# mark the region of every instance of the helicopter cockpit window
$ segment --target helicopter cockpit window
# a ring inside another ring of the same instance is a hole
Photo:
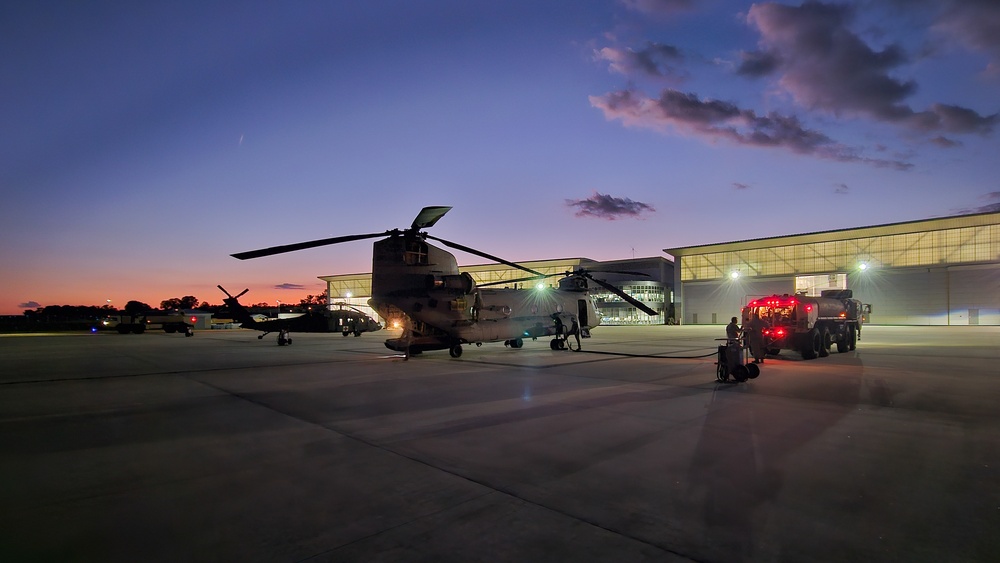
[[[428,247],[426,243],[422,241],[407,241],[404,253],[404,263],[408,265],[419,265],[428,263]]]

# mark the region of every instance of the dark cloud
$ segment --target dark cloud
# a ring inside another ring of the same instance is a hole
[[[658,16],[670,16],[675,14],[693,9],[696,4],[696,0],[620,0],[623,5],[630,9],[644,14]]]
[[[993,213],[996,212],[1000,212],[1000,191],[993,191],[985,194],[979,198],[984,204],[980,206],[953,210],[953,214]]]
[[[305,286],[297,284],[287,283],[282,283],[273,287],[274,289],[285,290],[301,290],[305,288]]]
[[[934,28],[945,33],[969,49],[986,53],[991,58],[987,70],[992,73],[1000,73],[1000,3],[996,0],[947,0],[941,3],[942,9]]]
[[[610,69],[626,76],[631,76],[638,74],[655,77],[662,77],[666,78],[675,77],[684,78],[684,72],[676,67],[674,63],[683,61],[683,54],[674,46],[651,42],[641,50],[637,51],[615,47],[606,47],[596,51],[595,56],[600,60],[608,61]]]
[[[844,195],[849,194],[850,189],[847,185],[842,183],[834,184],[834,193]]]
[[[23,309],[35,309],[41,307],[41,304],[35,301],[31,300],[32,301],[27,301],[23,303],[18,304],[18,308]]]
[[[931,139],[930,138],[930,142],[942,148],[952,148],[957,146],[961,146],[962,143],[942,136],[938,136]]]
[[[624,90],[590,98],[591,105],[603,111],[607,119],[619,119],[627,126],[645,127],[666,132],[671,129],[712,141],[723,139],[740,145],[786,149],[796,153],[845,162],[860,162],[879,167],[887,167],[905,170],[913,166],[905,162],[862,157],[857,150],[835,142],[823,133],[805,128],[795,116],[784,116],[773,112],[759,116],[752,110],[742,109],[731,103],[718,100],[703,100],[690,93],[668,89],[663,91],[659,99],[653,99],[632,90]]]
[[[808,1],[799,6],[771,3],[753,4],[746,19],[760,31],[763,53],[769,53],[765,62],[774,62],[780,85],[802,106],[838,113],[850,113],[870,116],[879,120],[903,125],[926,132],[945,131],[956,133],[990,133],[1000,117],[996,114],[983,116],[973,110],[952,105],[934,104],[928,110],[916,111],[904,102],[916,89],[916,82],[896,79],[889,73],[907,61],[905,53],[896,44],[879,51],[874,50],[849,28],[854,16],[851,6]],[[747,65],[745,73],[762,70],[759,63]]]
[[[731,186],[736,190],[746,190],[750,188],[750,186],[749,185],[744,183],[734,182]]]
[[[755,51],[751,52],[741,52],[741,61],[736,73],[743,75],[754,77],[764,76],[772,73],[777,69],[780,62],[779,57],[775,53],[763,51]]]
[[[599,193],[595,191],[594,195],[589,198],[581,200],[566,200],[566,206],[578,208],[574,216],[581,217],[593,217],[610,220],[614,220],[624,217],[638,217],[644,212],[652,212],[656,211],[651,205],[634,201],[628,198],[619,198]]]

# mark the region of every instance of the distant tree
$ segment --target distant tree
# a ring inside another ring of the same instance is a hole
[[[307,307],[313,305],[326,305],[326,297],[325,292],[323,294],[315,295],[308,295],[304,298],[300,300],[300,306]]]
[[[153,308],[151,306],[143,302],[141,302],[134,300],[132,300],[127,302],[123,310],[128,313],[133,315],[145,312],[150,310]]]
[[[173,298],[165,300],[160,303],[160,308],[165,310],[176,309],[193,309],[197,308],[199,301],[195,296],[186,296],[181,298]]]

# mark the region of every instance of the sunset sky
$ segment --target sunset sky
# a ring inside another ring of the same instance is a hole
[[[664,255],[663,248],[856,227],[1000,209],[1000,4],[995,0],[859,0],[844,2],[752,2],[721,0],[465,0],[64,2],[44,1],[0,4],[0,186],[2,190],[0,315],[47,305],[123,305],[132,298],[152,304],[186,295],[221,304],[217,283],[235,292],[249,286],[248,302],[293,302],[326,289],[317,275],[370,272],[371,240],[246,261],[229,257],[236,252],[314,239],[407,227],[423,205],[453,206],[431,234],[515,261],[577,257],[605,260]],[[457,252],[460,264],[483,264],[483,259]]]

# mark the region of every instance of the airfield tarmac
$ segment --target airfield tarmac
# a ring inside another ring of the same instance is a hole
[[[274,334],[260,342],[253,331],[200,331],[192,338],[161,333],[0,336],[0,561],[848,561],[997,561],[1000,546],[1000,327],[866,327],[856,351],[806,362],[792,352],[764,363],[760,377],[745,384],[716,384],[713,354],[723,326],[598,327],[581,352],[551,351],[546,340],[528,341],[520,351],[495,344],[467,347],[459,360],[434,351],[404,361],[382,346],[387,332],[345,338],[337,334],[294,334],[293,346],[277,347]]]

